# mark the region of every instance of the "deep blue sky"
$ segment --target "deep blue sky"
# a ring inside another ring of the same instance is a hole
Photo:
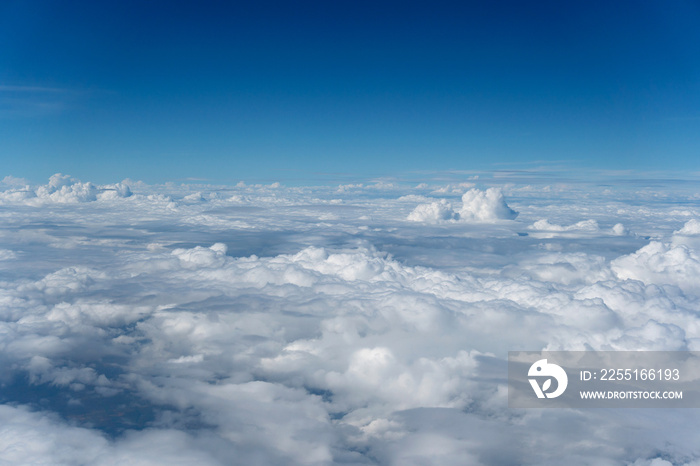
[[[87,180],[107,183],[127,177],[153,182],[197,177],[223,183],[241,180],[278,180],[296,182],[405,174],[416,171],[478,170],[551,161],[567,167],[699,171],[700,162],[700,4],[691,1],[509,2],[254,1],[246,2],[6,0],[0,3],[0,173],[40,181],[59,171]]]

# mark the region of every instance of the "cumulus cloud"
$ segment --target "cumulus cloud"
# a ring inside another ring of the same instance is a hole
[[[700,222],[696,219],[692,219],[685,223],[685,224],[682,228],[674,232],[674,234],[678,235],[691,236],[695,236],[700,235]]]
[[[462,196],[463,205],[459,212],[460,218],[466,221],[480,221],[485,222],[503,219],[507,219],[511,220],[517,217],[518,213],[511,209],[506,203],[503,194],[499,188],[489,188],[484,191],[476,189],[471,189]]]
[[[629,230],[621,223],[616,223],[611,229],[611,233],[616,236],[623,236],[629,234]]]
[[[133,194],[128,184],[122,183],[115,183],[102,186],[99,188],[100,192],[97,197],[100,199],[114,199],[130,197]]]
[[[700,222],[696,219],[690,219],[678,230],[674,231],[670,242],[675,245],[683,245],[696,250],[700,249]]]
[[[459,219],[459,214],[454,211],[449,203],[446,200],[442,199],[439,201],[418,205],[407,217],[409,221],[433,223],[437,223],[443,221],[455,220]]]
[[[66,204],[90,202],[100,199],[112,199],[130,197],[132,193],[128,185],[121,183],[101,186],[97,186],[90,182],[83,183],[67,175],[58,173],[51,176],[48,183],[34,188],[27,186],[20,188],[15,187],[0,193],[0,203],[19,203],[37,206],[49,203]]]
[[[489,188],[484,191],[476,189],[471,189],[462,195],[462,207],[457,211],[453,210],[451,204],[444,199],[434,202],[418,205],[409,215],[407,219],[414,222],[437,223],[447,221],[480,222],[492,222],[500,220],[511,220],[516,218],[518,214],[507,205],[500,189],[496,188]]]
[[[675,285],[687,291],[700,291],[700,285],[696,278],[700,272],[700,257],[695,250],[683,245],[675,245],[654,241],[633,253],[616,259],[611,262],[612,269],[621,279],[635,279],[647,283]]]

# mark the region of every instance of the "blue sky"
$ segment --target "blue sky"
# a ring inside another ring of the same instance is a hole
[[[278,180],[289,183],[320,182],[453,170],[473,170],[555,164],[573,169],[698,171],[700,156],[700,6],[693,2],[263,2],[84,2],[83,1],[3,1],[0,8],[0,157],[4,174],[41,181],[58,171],[87,180],[110,183],[127,177],[152,182],[193,178],[219,182]]]

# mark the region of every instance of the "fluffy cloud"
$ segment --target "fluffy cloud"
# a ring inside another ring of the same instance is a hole
[[[0,203],[21,203],[29,205],[39,206],[48,203],[69,204],[95,201],[99,199],[112,199],[130,197],[132,193],[129,187],[122,183],[101,186],[97,186],[90,182],[83,183],[69,176],[58,173],[51,176],[48,183],[33,189],[28,186],[21,188],[14,188],[0,193]]]
[[[680,229],[673,233],[677,235],[690,236],[695,236],[700,235],[700,221],[695,219],[691,219]]]
[[[685,223],[683,227],[676,231],[674,231],[670,242],[675,245],[683,245],[696,250],[700,249],[700,220],[692,219]]]
[[[565,226],[549,223],[547,219],[543,219],[535,222],[528,228],[538,231],[561,232],[577,231],[584,232],[595,232],[599,230],[598,223],[594,220],[589,220],[581,221],[571,225]]]
[[[623,236],[629,233],[628,229],[621,223],[616,223],[611,229],[611,233],[614,235],[619,236]]]
[[[550,223],[547,219],[539,219],[527,228],[532,231],[532,236],[536,238],[578,237],[592,236],[598,234],[600,230],[598,223],[594,220],[583,220],[570,225],[562,225]],[[626,233],[624,227],[620,224],[616,224],[611,233],[617,236],[622,236]]]
[[[437,223],[443,221],[455,220],[459,219],[459,214],[454,211],[449,203],[446,200],[442,199],[439,201],[418,205],[407,217],[409,221],[433,223]]]
[[[446,221],[481,222],[492,222],[500,220],[511,220],[516,218],[518,214],[507,205],[500,189],[496,188],[489,188],[484,191],[477,189],[471,189],[462,195],[462,208],[458,211],[453,210],[450,204],[444,199],[434,202],[419,205],[408,215],[407,220],[418,222],[435,223]]]
[[[503,219],[507,219],[511,220],[516,218],[518,214],[507,205],[500,189],[496,188],[489,188],[484,191],[476,189],[471,189],[462,196],[463,205],[459,213],[461,218],[467,221],[471,220],[485,222]]]
[[[635,279],[646,283],[675,285],[686,291],[700,291],[700,285],[696,278],[700,272],[700,257],[695,250],[683,245],[675,246],[669,243],[657,242],[653,242],[631,254],[616,259],[611,262],[613,271],[622,279]]]

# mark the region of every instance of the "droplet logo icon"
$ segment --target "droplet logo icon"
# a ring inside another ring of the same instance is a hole
[[[533,378],[528,379],[538,398],[555,398],[564,393],[568,384],[568,378],[566,373],[559,365],[547,363],[547,359],[541,359],[532,364],[528,372],[528,376]],[[556,389],[550,393],[549,391],[552,387],[552,379],[557,380]],[[540,386],[537,378],[543,378],[547,377]]]

